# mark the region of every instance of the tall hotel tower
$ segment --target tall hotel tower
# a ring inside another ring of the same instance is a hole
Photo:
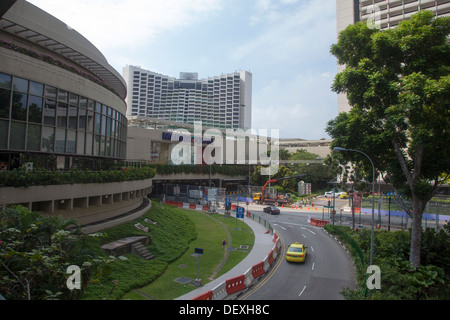
[[[127,116],[147,117],[153,119],[162,119],[181,123],[194,124],[194,121],[202,121],[202,126],[223,129],[249,129],[251,125],[252,89],[252,74],[246,71],[235,72],[205,79],[198,79],[198,73],[181,72],[179,79],[160,74],[133,66],[127,65],[123,70],[123,76],[127,84],[128,91],[127,102]]]
[[[337,18],[337,32],[338,34],[350,24],[360,21],[372,21],[382,29],[392,28],[399,24],[401,21],[409,19],[413,14],[421,10],[431,10],[437,17],[442,16],[450,16],[450,0],[336,0]],[[345,94],[338,94],[338,113],[350,110]],[[343,71],[343,66],[338,66],[338,72]]]

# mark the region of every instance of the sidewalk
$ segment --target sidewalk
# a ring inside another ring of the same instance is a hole
[[[246,217],[243,221],[253,230],[255,237],[255,241],[251,251],[239,264],[225,274],[194,290],[186,294],[175,299],[176,300],[190,300],[208,291],[213,289],[218,285],[227,280],[244,274],[251,267],[263,261],[274,246],[273,235],[269,233],[264,233],[268,230],[264,226],[259,224],[258,222]]]

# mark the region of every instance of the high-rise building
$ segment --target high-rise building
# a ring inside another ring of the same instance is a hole
[[[348,26],[359,21],[369,21],[382,30],[395,27],[403,20],[407,20],[415,13],[421,10],[431,10],[437,17],[442,16],[450,16],[450,0],[336,0],[337,18],[337,32],[338,34]],[[344,94],[338,94],[338,113],[350,110],[350,107]],[[338,65],[338,72],[342,71],[344,67]]]
[[[181,72],[179,79],[147,70],[134,66],[127,65],[123,70],[123,76],[127,84],[128,91],[127,102],[127,116],[134,116],[161,119],[184,123],[192,124],[196,121],[202,121],[203,126],[224,129],[234,129],[241,128],[245,130],[251,128],[252,80],[252,74],[246,71],[241,71],[203,79],[198,79],[198,74],[193,72]]]

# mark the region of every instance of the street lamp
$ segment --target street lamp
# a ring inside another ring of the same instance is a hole
[[[370,255],[370,265],[372,265],[373,259],[373,248],[374,228],[374,202],[375,182],[375,168],[371,159],[368,155],[363,152],[359,150],[352,149],[348,149],[341,147],[335,147],[334,146],[333,151],[339,152],[343,151],[356,152],[363,154],[366,158],[368,158],[372,166],[373,181],[372,186],[372,215],[371,234]]]

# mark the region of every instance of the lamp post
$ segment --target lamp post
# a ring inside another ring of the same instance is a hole
[[[342,151],[357,152],[364,155],[370,162],[372,166],[372,173],[373,177],[372,188],[372,216],[371,233],[370,254],[370,265],[372,265],[373,261],[373,248],[374,228],[374,201],[375,181],[375,168],[373,163],[370,157],[362,151],[353,149],[348,149],[341,147],[335,147],[334,146],[333,151],[340,152]]]

